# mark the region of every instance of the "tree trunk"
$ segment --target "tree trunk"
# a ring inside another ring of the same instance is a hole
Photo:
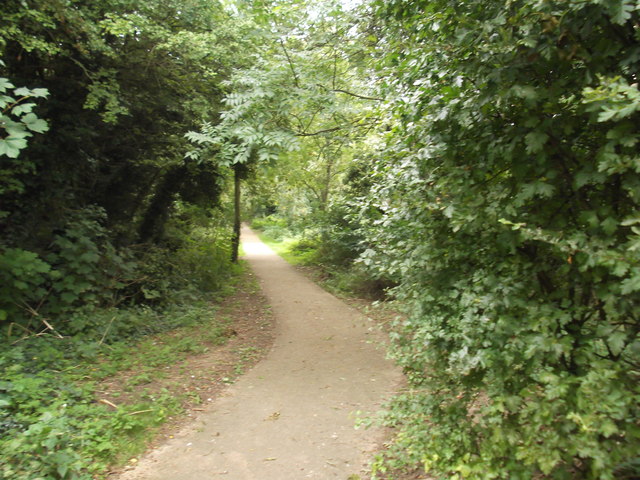
[[[329,199],[331,184],[333,175],[333,169],[334,159],[332,155],[331,157],[327,158],[327,161],[325,173],[323,180],[323,184],[321,188],[320,197],[320,207],[321,211],[326,211]]]
[[[231,259],[234,264],[238,262],[240,238],[241,216],[240,206],[241,192],[241,168],[239,164],[235,164],[233,168],[234,170],[234,220],[232,242],[232,246]]]

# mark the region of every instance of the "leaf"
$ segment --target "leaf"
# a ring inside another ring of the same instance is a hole
[[[618,355],[622,352],[626,345],[627,335],[624,331],[620,330],[616,330],[611,334],[607,340],[609,347],[614,355]]]
[[[19,97],[25,97],[30,96],[32,95],[32,91],[29,89],[25,87],[21,87],[14,90],[14,94]]]
[[[630,226],[635,225],[640,223],[640,215],[638,216],[630,217],[623,220],[621,223],[622,226]]]
[[[536,88],[532,86],[528,85],[516,85],[510,90],[518,97],[523,98],[527,100],[535,100],[538,96]]]
[[[78,297],[78,295],[72,292],[65,292],[61,293],[60,298],[66,303],[73,303]]]
[[[605,420],[601,427],[602,434],[606,437],[610,437],[610,436],[619,432],[619,429],[616,424],[612,421],[607,419],[608,420]]]
[[[11,138],[20,139],[32,136],[32,134],[25,129],[21,124],[15,124],[6,128],[7,135]]]
[[[635,2],[631,1],[626,1],[614,1],[609,4],[609,10],[610,10],[613,22],[622,25],[628,21],[631,17],[633,12],[636,8]]]
[[[0,93],[3,93],[7,91],[7,89],[14,88],[14,85],[6,78],[0,77]]]
[[[635,292],[640,290],[640,275],[635,275],[631,277],[624,280],[621,285],[621,293],[624,295]]]
[[[31,95],[32,97],[41,98],[45,98],[49,96],[49,92],[48,89],[44,88],[36,88],[31,90]]]
[[[588,184],[598,184],[606,182],[606,175],[601,172],[598,172],[591,169],[584,169],[575,174],[575,184],[576,188],[580,188]]]
[[[211,144],[215,142],[215,138],[210,135],[198,132],[190,131],[185,134],[186,138],[192,142],[199,144],[204,144],[206,143]]]
[[[36,105],[35,103],[26,103],[24,104],[20,104],[15,106],[11,111],[13,115],[20,116],[27,113],[31,113],[33,109]]]
[[[619,111],[618,109],[607,108],[605,107],[602,112],[599,113],[598,117],[598,121],[601,122],[605,122],[612,119],[618,115]]]
[[[8,137],[4,139],[0,139],[0,156],[5,155],[10,158],[17,158],[19,155],[19,151],[27,146],[26,140],[19,138],[12,137]]]
[[[552,196],[556,188],[552,185],[541,181],[537,181],[532,183],[523,184],[519,193],[515,198],[518,204],[524,204],[524,202],[536,196],[544,198],[548,198]]]
[[[3,109],[8,105],[15,102],[15,98],[5,95],[0,95],[0,109]]]
[[[29,113],[24,116],[21,120],[31,131],[38,133],[42,133],[46,132],[49,128],[47,122],[39,118],[33,113]]]
[[[525,140],[526,148],[528,153],[536,153],[542,150],[549,137],[546,133],[538,131],[534,131],[529,133],[525,136]]]

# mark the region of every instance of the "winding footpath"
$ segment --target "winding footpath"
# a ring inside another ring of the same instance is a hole
[[[347,479],[352,475],[362,475],[373,451],[382,439],[381,432],[355,428],[356,417],[376,411],[390,395],[400,380],[400,372],[387,360],[374,325],[357,311],[311,282],[264,245],[250,229],[244,227],[242,233],[245,258],[260,281],[264,292],[272,306],[276,323],[276,337],[273,347],[264,360],[243,376],[178,435],[144,457],[135,468],[121,475],[120,480],[258,480]]]

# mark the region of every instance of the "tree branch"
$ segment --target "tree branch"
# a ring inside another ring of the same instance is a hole
[[[337,88],[336,87],[337,66],[337,54],[334,48],[334,62],[333,66],[332,85],[333,89]]]
[[[349,95],[358,98],[367,100],[380,101],[385,101],[385,99],[383,98],[366,96],[357,94],[341,89],[332,89],[333,92],[341,93]]]
[[[310,133],[302,132],[304,133],[296,133],[295,136],[300,137],[307,137],[320,135],[324,133],[329,133],[341,130],[347,127],[343,126],[337,126],[331,128],[325,129]]]
[[[316,189],[310,184],[306,181],[307,180],[301,179],[302,183],[313,193],[318,201],[318,202],[322,202],[322,201],[321,197]]]
[[[280,43],[287,59],[288,63],[293,75],[294,79],[294,83],[297,88],[300,88],[300,85],[299,78],[296,72],[292,61],[287,50],[283,41],[281,37],[280,39]]]
[[[334,88],[328,88],[323,85],[319,84],[316,85],[320,87],[321,88],[326,89],[326,90],[338,93],[341,93],[358,98],[366,100],[381,101],[385,101],[385,99],[383,98],[367,96],[354,93],[343,89],[335,88],[335,84],[334,83]]]

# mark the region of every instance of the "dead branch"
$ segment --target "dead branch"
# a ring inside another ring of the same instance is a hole
[[[101,403],[105,404],[115,409],[116,409],[120,408],[115,404],[108,400],[104,399],[99,399],[98,401]]]

